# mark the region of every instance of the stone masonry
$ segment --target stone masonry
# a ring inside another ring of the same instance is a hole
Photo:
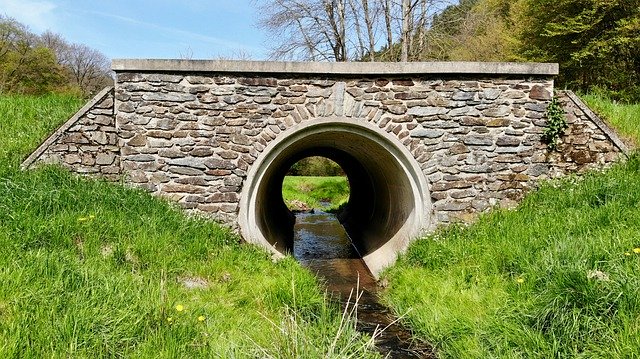
[[[75,172],[85,174],[99,175],[108,179],[117,180],[121,174],[119,141],[116,129],[114,111],[114,92],[112,87],[105,89],[99,93],[75,115],[46,140],[35,152],[24,161],[23,167],[27,167],[36,162],[61,164]]]
[[[37,161],[61,163],[76,172],[101,175],[111,179],[122,177],[130,183],[177,202],[185,208],[204,212],[234,227],[241,191],[249,169],[269,144],[285,131],[303,122],[329,118],[339,122],[343,117],[365,122],[380,130],[396,136],[419,164],[429,186],[434,218],[440,223],[468,219],[495,206],[510,206],[541,180],[604,166],[622,157],[625,146],[604,124],[594,121],[572,93],[559,93],[568,115],[569,126],[558,152],[550,153],[540,139],[545,126],[545,112],[554,92],[552,74],[464,73],[339,74],[267,72],[240,73],[232,71],[117,70],[116,90],[106,89],[48,140],[24,163],[25,168]]]

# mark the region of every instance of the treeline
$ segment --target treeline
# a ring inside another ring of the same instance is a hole
[[[261,9],[260,25],[274,36],[272,57],[305,60],[354,61],[511,61],[557,62],[562,66],[557,85],[586,91],[595,90],[604,91],[615,98],[630,101],[640,101],[640,0],[462,0],[458,1],[436,0],[256,0]]]
[[[604,91],[618,99],[636,102],[640,100],[640,0],[462,0],[459,5],[452,6],[434,17],[433,25],[426,34],[429,47],[425,53],[418,54],[417,58],[470,61],[517,61],[558,62],[561,68],[558,80],[559,85],[585,91],[594,90]]]
[[[288,176],[344,176],[345,174],[341,167],[335,162],[327,158],[319,156],[312,156],[301,159],[292,166],[287,173]]]
[[[0,94],[14,93],[27,94],[40,94],[52,92],[75,93],[82,96],[89,96],[113,82],[110,67],[110,60],[102,53],[85,45],[69,43],[62,36],[48,31],[40,35],[32,33],[26,26],[11,18],[0,15]]]

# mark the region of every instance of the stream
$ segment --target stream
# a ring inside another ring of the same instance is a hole
[[[371,335],[385,328],[375,339],[376,349],[387,358],[401,359],[408,358],[436,358],[435,354],[431,345],[412,338],[412,333],[398,322],[391,310],[379,302],[377,282],[361,258],[343,227],[333,214],[317,211],[312,212],[301,212],[296,214],[296,223],[294,229],[294,257],[303,265],[313,272],[326,283],[327,288],[334,298],[338,299],[343,308],[347,305],[352,306],[355,299],[356,286],[362,292],[357,304],[357,330]],[[349,303],[350,294],[353,290],[353,295]]]

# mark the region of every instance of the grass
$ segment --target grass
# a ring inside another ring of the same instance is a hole
[[[287,176],[284,180],[282,190],[283,198],[288,207],[295,210],[303,210],[305,206],[309,208],[314,208],[329,211],[335,210],[348,201],[349,197],[349,185],[346,177],[342,176],[326,177],[302,176]]]
[[[635,154],[627,161],[608,170],[546,183],[537,191],[531,194],[513,211],[497,210],[485,215],[471,226],[451,226],[415,242],[396,264],[385,273],[390,285],[383,299],[399,313],[406,313],[407,324],[421,337],[434,344],[441,358],[640,358],[640,212],[640,154]],[[640,139],[636,123],[639,117],[637,105],[614,104],[601,99],[614,125],[636,141]],[[584,96],[591,105],[598,96]]]
[[[283,358],[306,357],[376,357],[368,339],[355,331],[353,320],[342,317],[340,310],[327,300],[315,277],[290,258],[274,263],[265,251],[243,243],[229,231],[205,219],[186,216],[171,204],[141,191],[110,183],[78,177],[65,170],[50,166],[24,172],[18,169],[20,161],[83,103],[79,99],[62,96],[34,97],[0,97],[0,284],[0,358],[177,357],[212,357],[229,358],[276,357]]]
[[[596,92],[580,96],[586,103],[608,123],[617,129],[622,136],[636,146],[640,145],[640,104],[629,104],[619,103],[610,99],[606,95]]]

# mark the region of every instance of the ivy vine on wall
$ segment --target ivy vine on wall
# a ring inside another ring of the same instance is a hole
[[[568,128],[568,124],[565,115],[564,111],[557,97],[554,96],[547,109],[547,125],[543,133],[542,139],[548,146],[551,151],[557,150],[560,139],[564,131]]]

